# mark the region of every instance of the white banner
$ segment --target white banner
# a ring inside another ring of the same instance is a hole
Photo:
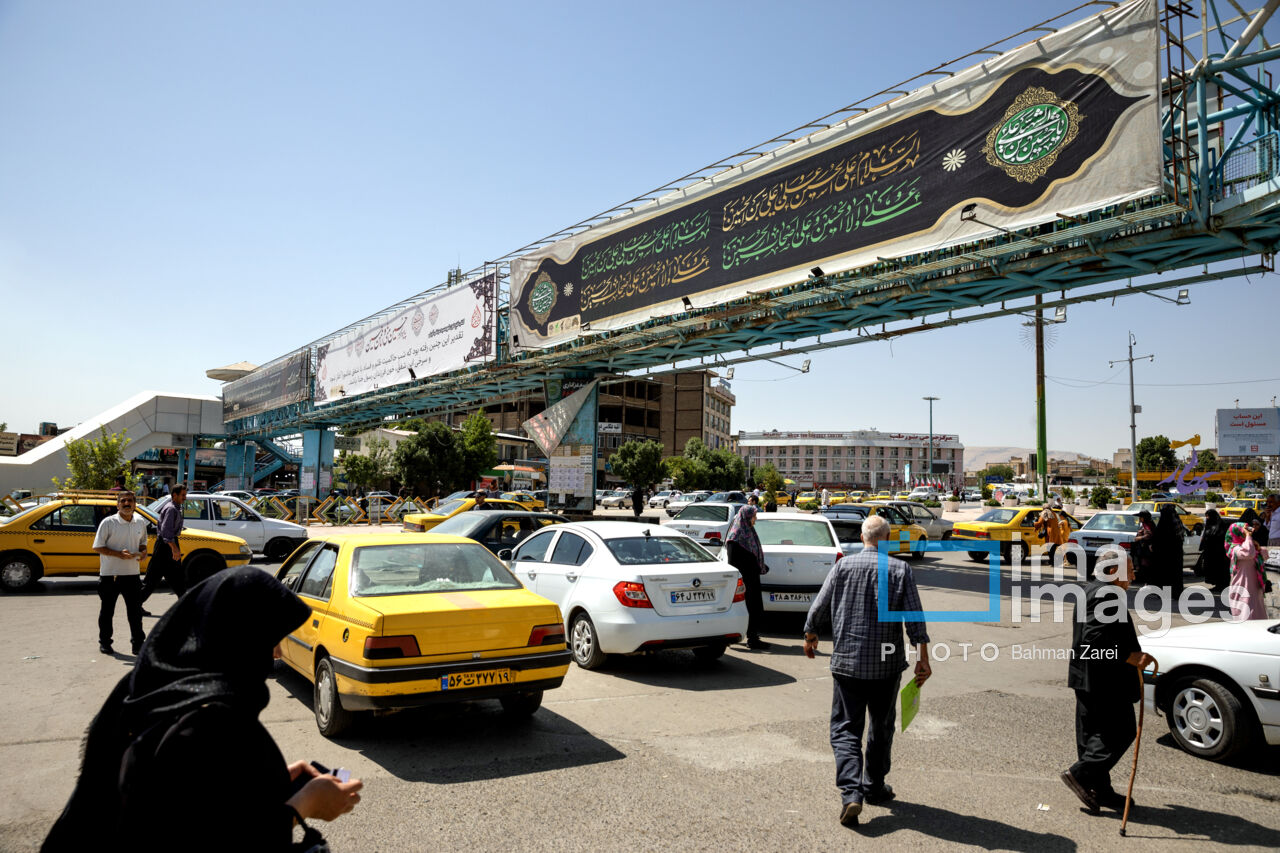
[[[317,405],[329,404],[360,394],[459,369],[473,363],[492,360],[495,351],[494,304],[497,276],[492,274],[415,303],[387,320],[366,326],[318,348],[314,400]]]
[[[1271,456],[1280,455],[1280,409],[1268,407],[1249,409],[1217,409],[1217,456]]]

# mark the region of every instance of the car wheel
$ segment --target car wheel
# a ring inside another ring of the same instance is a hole
[[[920,545],[920,549],[912,552],[911,555],[912,558],[918,560],[923,558],[926,550],[924,546],[928,541],[927,537],[923,537],[915,542]]]
[[[537,690],[505,695],[498,698],[505,713],[514,717],[527,717],[533,715],[541,705],[545,691]]]
[[[607,656],[600,649],[598,636],[592,620],[585,612],[580,612],[573,618],[570,630],[570,643],[574,660],[582,668],[589,670],[599,668],[604,662]]]
[[[1179,746],[1193,755],[1213,761],[1225,761],[1250,748],[1253,740],[1253,726],[1240,701],[1228,688],[1210,678],[1189,678],[1177,683],[1167,717],[1170,731]]]
[[[314,685],[314,696],[313,705],[317,725],[322,735],[330,738],[339,736],[350,728],[356,716],[342,707],[332,663],[326,656],[317,663]]]
[[[38,562],[32,558],[24,555],[14,554],[0,559],[0,585],[6,592],[16,592],[33,587],[38,581],[42,575],[42,570]]]
[[[264,548],[264,555],[269,560],[273,562],[282,561],[288,557],[296,547],[294,540],[281,537],[270,540]]]
[[[988,560],[990,555],[985,551],[972,551],[967,552],[970,559],[976,562],[984,562]]]
[[[1021,563],[1025,560],[1027,553],[1027,548],[1026,544],[1020,541],[1011,541],[1004,546],[1004,559],[1011,564],[1016,563]]]
[[[712,646],[705,646],[692,649],[694,655],[697,660],[703,662],[712,662],[720,659],[726,652],[726,645],[714,645]]]

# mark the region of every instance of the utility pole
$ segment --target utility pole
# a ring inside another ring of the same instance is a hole
[[[1137,499],[1136,425],[1136,415],[1142,410],[1134,403],[1134,382],[1133,363],[1135,358],[1139,359],[1146,358],[1153,363],[1155,355],[1151,354],[1135,357],[1132,350],[1136,344],[1136,338],[1130,330],[1128,337],[1128,358],[1119,360],[1109,361],[1109,367],[1113,367],[1122,361],[1128,361],[1130,399],[1129,408],[1130,412],[1131,446],[1131,503]]]
[[[933,431],[932,410],[934,402],[941,399],[935,396],[926,396],[921,399],[928,401],[929,405],[929,439],[927,457],[927,463],[926,482],[930,481],[933,475],[933,446],[934,444]]]
[[[1044,322],[1042,306],[1043,296],[1038,293],[1035,298],[1035,340],[1036,362],[1037,426],[1037,479],[1039,483],[1039,497],[1048,506],[1047,445],[1044,351]]]

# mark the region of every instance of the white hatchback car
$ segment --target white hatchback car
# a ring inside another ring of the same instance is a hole
[[[183,505],[184,527],[230,534],[242,538],[255,553],[263,553],[270,561],[282,560],[289,556],[295,548],[308,538],[307,529],[301,525],[264,516],[238,499],[223,494],[189,493]],[[170,502],[170,496],[165,496],[151,503],[147,508],[153,515]]]
[[[588,670],[602,666],[609,654],[629,654],[669,648],[689,648],[703,661],[720,658],[728,644],[739,641],[747,628],[745,589],[737,569],[722,565],[704,549],[685,536],[659,526],[623,521],[593,521],[555,525],[532,535],[511,552],[498,553],[528,589],[560,605],[575,663]]]
[[[663,522],[662,526],[672,529],[689,537],[705,547],[720,547],[737,513],[746,504],[703,501],[687,506],[671,520]]]
[[[763,549],[768,572],[761,577],[761,594],[765,610],[805,613],[830,572],[845,553],[831,520],[822,515],[757,516],[755,528]],[[726,548],[719,558],[727,563],[728,556]]]

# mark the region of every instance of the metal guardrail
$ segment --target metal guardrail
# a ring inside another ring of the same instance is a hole
[[[1248,143],[1228,152],[1226,157],[1214,166],[1213,183],[1213,196],[1215,200],[1220,200],[1272,179],[1280,173],[1280,133],[1272,131]]]

